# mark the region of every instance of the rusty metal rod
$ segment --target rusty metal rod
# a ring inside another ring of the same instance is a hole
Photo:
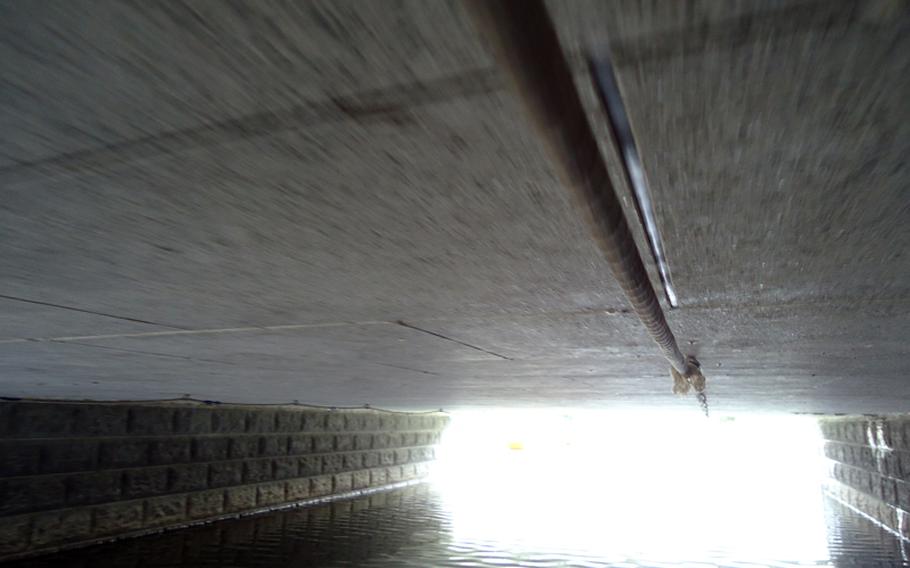
[[[612,271],[637,315],[674,369],[686,376],[694,369],[680,351],[651,283],[608,175],[606,166],[589,123],[555,30],[542,0],[468,0],[467,5],[477,27],[490,46],[501,67],[506,71],[548,150],[564,183],[570,187],[585,211],[595,237]]]

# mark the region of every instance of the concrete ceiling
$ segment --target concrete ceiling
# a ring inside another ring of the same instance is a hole
[[[458,3],[394,2],[143,3],[119,2],[4,3],[0,10],[0,320],[0,395],[102,399],[193,398],[423,408],[504,405],[649,405],[695,409],[695,402],[671,396],[667,367],[632,314],[518,106]],[[698,354],[707,372],[710,404],[719,411],[856,412],[909,411],[910,173],[910,16],[900,2],[667,2],[565,2],[549,6],[571,58],[611,49],[652,190],[681,306],[668,315],[685,351]],[[577,80],[599,134],[605,127],[581,65]],[[616,172],[616,151],[603,136],[605,155]]]

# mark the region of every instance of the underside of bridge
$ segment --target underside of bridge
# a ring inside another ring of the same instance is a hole
[[[695,409],[694,401],[673,397],[667,366],[622,294],[544,147],[461,3],[416,2],[84,3],[10,2],[0,15],[0,396],[108,400],[194,398],[246,403],[364,404],[405,410],[505,406],[652,406]],[[641,251],[647,250],[617,153],[584,63],[585,57],[611,54],[653,199],[680,307],[665,312],[683,350],[701,359],[713,410],[788,412],[893,412],[909,410],[910,174],[910,20],[900,2],[554,2],[548,7]]]

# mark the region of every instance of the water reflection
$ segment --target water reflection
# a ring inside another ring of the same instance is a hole
[[[786,421],[771,426],[759,420],[650,422],[629,429],[630,422],[583,415],[482,415],[457,417],[432,483],[310,509],[287,511],[53,555],[11,566],[142,567],[307,567],[311,566],[428,567],[521,566],[525,567],[764,566],[897,566],[903,558],[900,541],[847,509],[822,498],[819,486],[814,425],[808,422]]]

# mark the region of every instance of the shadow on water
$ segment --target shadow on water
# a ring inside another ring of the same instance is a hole
[[[659,562],[645,558],[592,556],[567,550],[542,550],[515,549],[504,543],[461,539],[454,533],[445,498],[428,483],[386,493],[307,509],[291,510],[66,552],[8,565],[40,567],[185,567],[208,566],[253,567],[367,566],[382,567],[405,566],[523,566],[532,567],[681,566],[690,564]],[[784,559],[773,562],[773,566],[884,566],[901,565],[902,551],[900,541],[839,504],[826,500],[825,512],[829,533],[830,558],[789,563]],[[709,566],[767,566],[767,559],[731,558],[719,550],[716,558],[699,558]],[[655,523],[653,538],[658,543],[665,528]]]

